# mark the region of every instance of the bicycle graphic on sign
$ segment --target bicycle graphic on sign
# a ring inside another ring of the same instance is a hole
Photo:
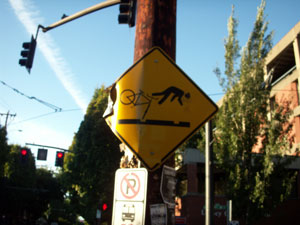
[[[147,94],[146,94],[141,90],[137,93],[130,89],[125,89],[121,94],[120,96],[120,100],[122,104],[126,105],[130,105],[137,106],[146,105],[146,108],[144,113],[142,119],[144,119],[151,105],[152,100],[155,99],[155,98]]]

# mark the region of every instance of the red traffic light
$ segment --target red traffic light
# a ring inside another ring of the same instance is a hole
[[[65,155],[61,152],[58,152],[57,155],[58,158],[61,158]]]
[[[103,203],[102,208],[103,211],[105,211],[109,208],[108,207],[107,203]]]
[[[56,157],[55,166],[62,167],[63,167],[64,159],[64,152],[60,151],[59,151],[57,152],[56,153]]]
[[[31,153],[30,150],[31,149],[25,148],[21,148],[20,151],[20,155],[21,161],[24,165],[25,164],[28,162],[30,153]]]
[[[21,149],[21,155],[26,156],[27,154],[27,150],[25,149]]]

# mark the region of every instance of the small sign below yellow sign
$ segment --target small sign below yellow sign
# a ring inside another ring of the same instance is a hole
[[[111,89],[109,105],[104,114],[106,121],[116,136],[131,149],[149,170],[157,169],[162,163],[166,161],[179,146],[190,137],[207,121],[215,114],[218,108],[214,103],[160,48],[156,47],[152,49],[122,75],[114,84]]]

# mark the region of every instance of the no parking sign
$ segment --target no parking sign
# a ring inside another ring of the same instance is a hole
[[[147,187],[148,171],[144,168],[138,168],[136,169],[118,169],[115,176],[114,199],[113,211],[112,222],[113,225],[143,225],[145,221],[146,197]]]

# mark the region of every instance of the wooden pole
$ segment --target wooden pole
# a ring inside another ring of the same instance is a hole
[[[137,0],[137,7],[136,30],[135,40],[134,59],[134,63],[138,60],[153,47],[157,46],[161,48],[175,61],[176,47],[176,0]],[[163,203],[163,201],[160,192],[160,186],[162,170],[162,167],[153,172],[149,172],[148,179],[147,204],[146,209],[146,218],[145,225],[151,225],[150,210],[150,205]],[[175,224],[174,217],[174,210],[168,210],[168,225]],[[169,166],[174,167],[174,158],[172,157],[164,164]]]
[[[134,58],[134,63],[153,47],[157,46],[161,48],[175,61],[176,47],[176,0],[137,0],[137,8],[136,31],[135,41]]]

